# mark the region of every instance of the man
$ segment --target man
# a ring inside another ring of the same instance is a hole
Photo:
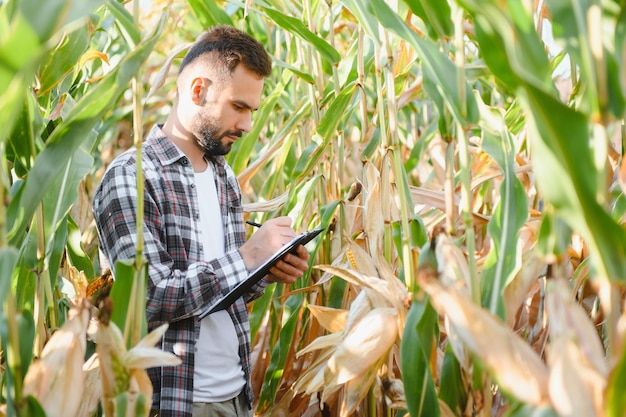
[[[162,416],[249,416],[251,407],[249,322],[245,303],[261,295],[268,281],[292,283],[307,270],[309,254],[301,245],[295,255],[286,255],[251,292],[228,308],[199,320],[198,314],[233,287],[296,235],[287,216],[268,221],[246,241],[240,188],[235,176],[223,157],[240,136],[251,129],[251,113],[259,107],[264,80],[271,72],[271,59],[261,44],[247,34],[228,26],[218,26],[201,35],[185,56],[178,73],[176,98],[166,122],[153,128],[142,146],[142,163],[145,185],[143,234],[145,241],[144,254],[150,264],[147,297],[147,319],[151,329],[165,322],[170,323],[161,347],[178,355],[184,361],[179,367],[150,368],[149,373],[154,386],[153,413]],[[130,150],[117,158],[107,170],[94,198],[93,208],[100,239],[101,249],[112,267],[117,260],[134,257],[136,240],[136,169],[135,150]]]

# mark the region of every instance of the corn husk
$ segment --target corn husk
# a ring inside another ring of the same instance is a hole
[[[59,330],[55,332],[42,351],[41,358],[32,363],[29,368],[24,380],[24,396],[31,395],[37,399],[48,417],[61,417],[71,415],[76,415],[81,403],[84,387],[85,375],[82,368],[86,349],[86,337],[90,314],[90,304],[84,300],[69,311],[68,319]]]
[[[158,366],[174,366],[180,364],[181,360],[172,354],[153,347],[161,338],[169,325],[164,324],[147,335],[134,347],[129,350],[126,349],[121,331],[112,321],[109,324],[99,323],[97,331],[95,335],[96,347],[102,378],[103,398],[103,408],[107,416],[121,415],[136,416],[147,416],[150,410],[152,394],[152,385],[145,370],[147,368]]]
[[[550,397],[553,407],[562,417],[587,416],[591,417],[603,415],[603,395],[609,371],[599,337],[592,323],[581,306],[574,302],[570,289],[564,279],[554,279],[549,282],[547,294],[547,307],[551,328],[551,341],[547,357],[550,368]]]
[[[538,356],[528,344],[497,318],[482,308],[473,304],[464,294],[460,294],[455,288],[448,288],[444,286],[436,279],[422,279],[419,284],[430,295],[434,306],[439,313],[446,316],[450,324],[450,331],[455,333],[465,347],[482,361],[489,372],[496,380],[501,388],[518,399],[533,406],[540,406],[548,403],[548,369]]]

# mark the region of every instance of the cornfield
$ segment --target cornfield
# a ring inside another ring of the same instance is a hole
[[[626,205],[625,190],[626,2],[615,0],[295,0],[234,1],[0,0],[0,266],[1,416],[146,416],[152,391],[145,368],[177,364],[179,358],[155,348],[165,328],[147,334],[144,309],[146,268],[139,246],[136,259],[117,264],[115,282],[99,262],[97,236],[90,208],[92,194],[109,162],[120,152],[140,143],[146,130],[166,117],[175,92],[175,73],[186,48],[203,29],[220,23],[236,26],[263,42],[275,63],[251,131],[236,143],[227,158],[241,182],[247,219],[262,222],[276,215],[290,215],[298,232],[321,225],[326,231],[309,245],[311,270],[293,286],[273,285],[250,306],[254,367],[255,413],[259,416],[393,416],[626,417]]]

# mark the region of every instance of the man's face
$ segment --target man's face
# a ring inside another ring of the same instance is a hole
[[[224,131],[216,118],[209,114],[201,113],[194,118],[194,133],[196,141],[205,154],[213,156],[227,154],[231,149],[233,142],[228,137],[241,137],[242,131]]]
[[[244,132],[248,132],[252,127],[251,115],[259,106],[264,80],[240,65],[233,72],[231,78],[220,83],[214,82],[208,87],[203,107],[193,119],[192,131],[200,148],[208,155],[226,155],[231,149],[232,145]]]

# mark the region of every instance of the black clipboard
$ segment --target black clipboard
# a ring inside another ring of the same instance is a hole
[[[288,253],[295,253],[296,249],[299,245],[304,245],[320,234],[325,228],[315,228],[297,236],[284,246],[269,259],[255,270],[244,280],[239,283],[224,296],[214,303],[200,314],[198,318],[202,319],[208,315],[227,308],[247,292],[259,281],[268,274],[270,269],[276,262],[284,257]]]

